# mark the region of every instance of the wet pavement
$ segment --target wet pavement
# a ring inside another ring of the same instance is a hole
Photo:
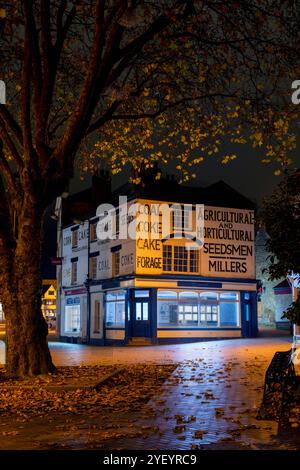
[[[262,397],[265,371],[275,352],[288,350],[291,346],[291,337],[285,336],[269,336],[253,339],[240,339],[172,345],[161,345],[141,347],[101,347],[67,344],[52,342],[50,346],[54,362],[58,365],[76,365],[153,363],[162,364],[171,362],[179,364],[172,376],[162,387],[159,394],[137,413],[110,416],[110,424],[117,426],[118,432],[113,440],[107,439],[103,442],[97,431],[89,433],[89,444],[92,448],[121,449],[182,449],[205,448],[240,449],[291,449],[300,448],[297,438],[292,440],[288,437],[278,435],[278,422],[256,419],[257,413]],[[73,448],[82,448],[84,439],[69,435],[69,445]]]

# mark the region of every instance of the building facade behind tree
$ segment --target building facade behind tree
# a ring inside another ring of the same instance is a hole
[[[124,189],[115,193],[112,202],[117,209],[113,215],[111,228],[96,215],[78,224],[69,225],[63,229],[60,336],[62,340],[102,344],[122,344],[141,342],[183,341],[207,338],[249,337],[257,335],[257,284],[255,272],[254,227],[254,204],[222,182],[205,189],[180,187],[165,182],[158,183],[156,188],[130,196],[129,206],[138,205],[137,218],[124,212],[122,206],[117,206],[117,196],[124,193]],[[168,208],[175,204],[169,213],[170,234],[166,237],[161,234],[162,214],[158,211],[153,223],[150,212],[161,204]],[[101,241],[97,235],[97,226],[101,228],[101,223],[114,236]],[[124,238],[123,234],[129,227],[138,234],[135,238]],[[202,218],[202,234],[196,231],[197,217]],[[184,228],[184,237],[177,237],[180,226]],[[203,243],[200,249],[195,249],[195,245]],[[161,194],[168,194],[167,198],[162,198]]]

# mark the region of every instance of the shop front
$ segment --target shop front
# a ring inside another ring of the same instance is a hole
[[[175,281],[159,282],[134,279],[131,283],[136,286],[141,283],[148,287],[128,287],[124,289],[108,290],[105,294],[105,337],[107,343],[128,343],[138,338],[153,342],[194,340],[204,338],[231,338],[255,336],[257,331],[256,282],[238,284],[234,282],[231,290],[228,282],[199,282]],[[150,286],[154,284],[161,284],[155,288]]]
[[[66,290],[62,295],[61,322],[60,326],[61,330],[61,339],[68,342],[86,342],[86,331],[87,312],[88,308],[87,303],[87,294],[86,289],[76,289],[72,290]]]

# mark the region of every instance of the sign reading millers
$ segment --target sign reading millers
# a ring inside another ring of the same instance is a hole
[[[210,276],[251,278],[255,278],[254,227],[254,211],[248,210],[225,208],[205,206],[204,215],[204,245],[201,251],[201,275],[206,276]]]

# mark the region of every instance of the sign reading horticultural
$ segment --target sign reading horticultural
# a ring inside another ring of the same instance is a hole
[[[204,217],[204,245],[201,251],[201,275],[206,276],[241,278],[255,278],[254,227],[254,211],[248,210],[225,208],[205,206],[203,217]]]

